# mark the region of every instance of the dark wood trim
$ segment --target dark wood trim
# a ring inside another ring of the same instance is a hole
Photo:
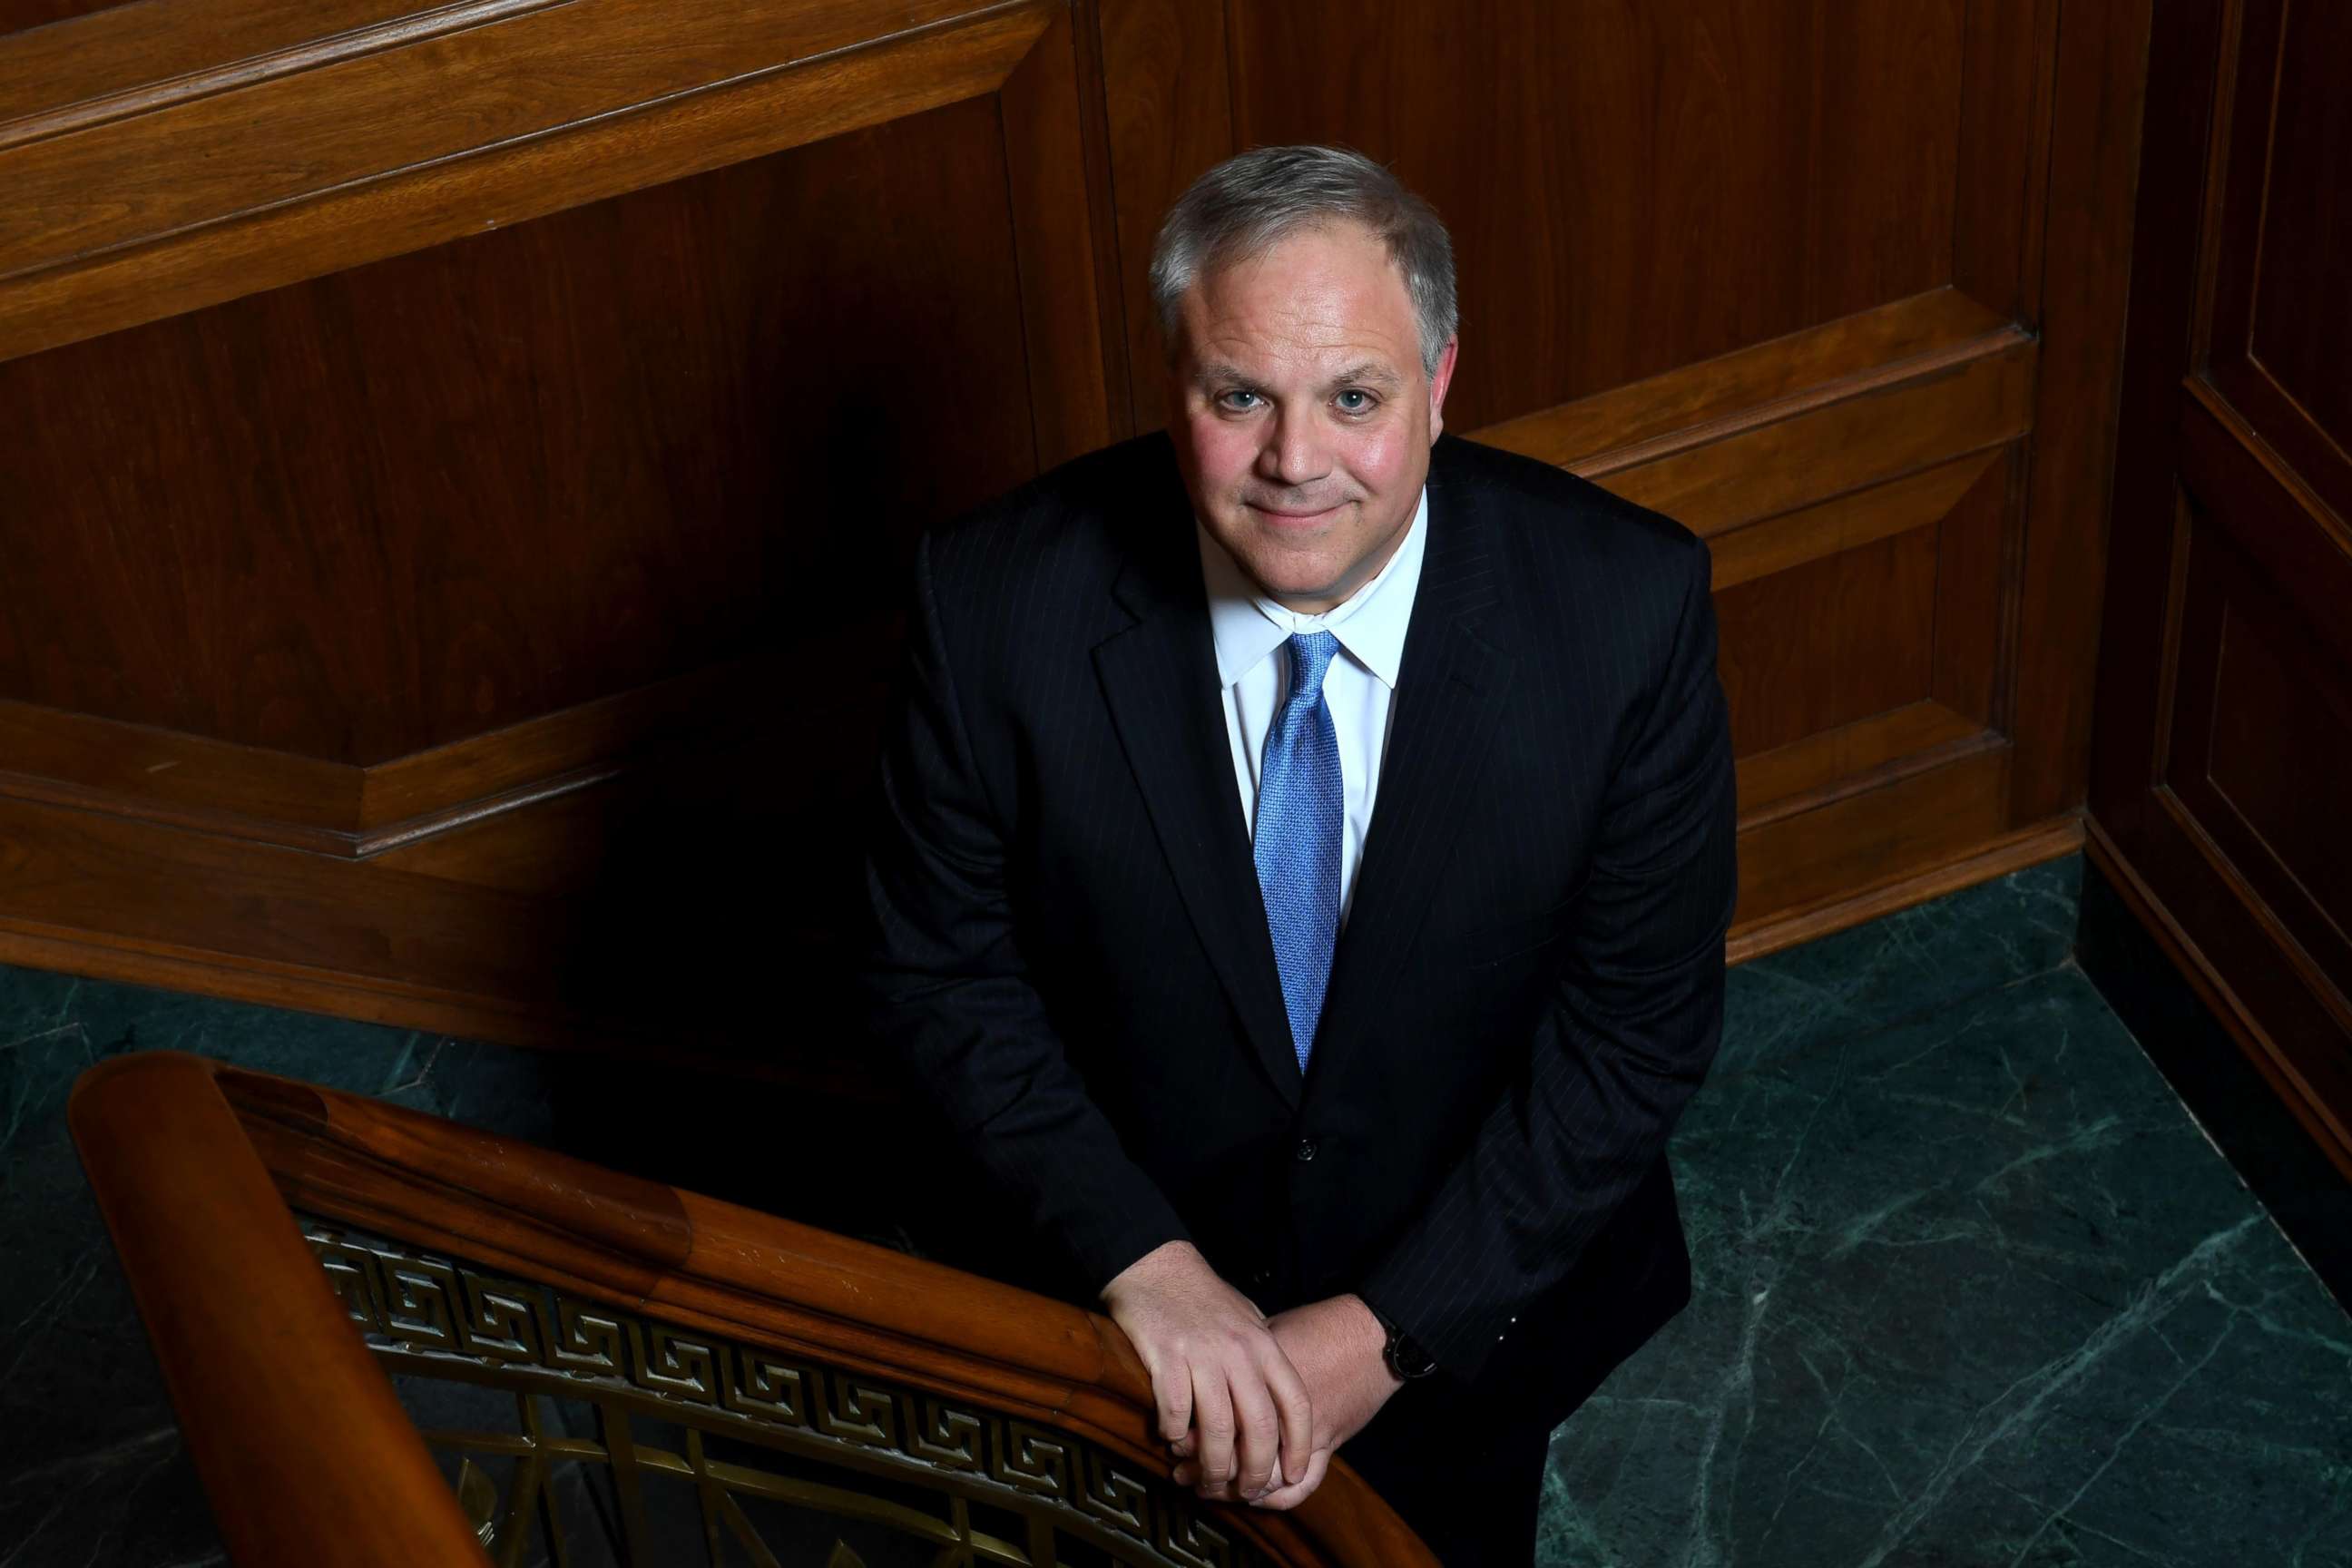
[[[2002,810],[2012,749],[1998,737],[1986,734],[1930,755],[1923,767],[1912,760],[1900,761],[1856,789],[1841,781],[1741,833],[1738,845],[1740,893],[1732,935],[1735,942],[1751,927],[1903,881],[2000,840],[2009,830]]]
[[[2079,851],[2084,843],[2084,817],[2070,814],[1967,849],[1878,887],[1777,914],[1757,923],[1735,928],[1727,946],[1728,962],[1738,964],[1835,933],[1937,898]]]
[[[2191,987],[2206,1008],[2221,1024],[2270,1089],[2346,1180],[2352,1180],[2352,1132],[2338,1124],[2313,1097],[2307,1081],[2292,1067],[2290,1056],[2176,918],[2121,846],[2095,817],[2088,819],[2085,849],[2090,859],[2119,894],[2130,912]],[[2274,994],[2266,990],[2266,1009],[2277,1013]]]
[[[1477,430],[1473,438],[1594,476],[1662,458],[1846,399],[1938,374],[1953,366],[2000,352],[2017,333],[1980,304],[1955,289],[1937,289],[1761,344]]]
[[[206,208],[173,186],[180,163],[205,155],[202,144],[182,145],[161,115],[103,129],[111,159],[147,163],[171,209],[168,215],[109,186],[110,227],[51,226],[50,207],[88,198],[73,168],[23,169],[47,142],[0,154],[0,181],[41,180],[16,188],[27,229],[13,242],[0,227],[0,359],[26,354],[479,232],[487,221],[509,224],[996,91],[1064,8],[1040,0],[1018,0],[961,17],[761,67],[734,58],[723,80],[667,83],[618,68],[636,95],[572,121],[516,126],[499,138],[399,163],[355,130],[351,172],[330,184],[289,191],[273,202],[231,189]],[[430,76],[394,83],[405,103],[434,98]],[[233,131],[240,146],[271,147],[268,129],[240,122]],[[679,24],[660,7],[641,12],[640,24],[666,30]],[[588,8],[587,0],[551,14],[547,26],[568,26]],[[222,101],[241,115],[256,111],[248,92]],[[309,112],[299,94],[286,112]]]
[[[715,666],[384,763],[359,767],[26,703],[0,700],[0,751],[11,765],[0,773],[0,798],[55,805],[347,859],[362,859],[614,777],[640,755],[747,725],[787,721],[818,703],[779,677],[790,660],[773,654]]]
[[[161,1053],[115,1058],[90,1069],[77,1085],[68,1112],[74,1139],[153,1349],[186,1446],[231,1558],[251,1568],[287,1568],[329,1561],[366,1568],[488,1562],[468,1522],[386,1377],[352,1328],[255,1147],[215,1086],[216,1066],[192,1057]]]
[[[1150,1376],[1118,1328],[1105,1317],[932,1263],[369,1100],[172,1052],[114,1058],[82,1076],[68,1114],[151,1330],[212,1499],[240,1563],[449,1561],[436,1548],[463,1519],[289,1220],[289,1206],[751,1344],[799,1353],[1062,1426],[1150,1470],[1165,1467]],[[1260,1543],[1284,1563],[1435,1568],[1434,1560],[1393,1511],[1339,1459],[1312,1499],[1288,1514],[1217,1508],[1220,1526]],[[360,1420],[336,1423],[341,1444],[311,1444],[320,1389],[279,1375],[246,1389],[290,1331],[359,1406]],[[373,1513],[320,1476],[359,1485],[379,1452],[390,1453],[417,1533],[378,1536]],[[346,1555],[345,1542],[397,1540],[403,1555]],[[335,1506],[288,1506],[263,1480]],[[277,1474],[290,1464],[306,1467],[299,1488]]]
[[[2352,626],[2346,625],[2344,607],[2352,604],[2352,528],[2245,417],[2210,382],[2195,376],[2185,386],[2177,423],[2180,439],[2176,458],[2183,481],[2248,553],[2264,568],[2339,658],[2352,663]]]
[[[1953,249],[1951,275],[1955,287],[2001,318],[2024,322],[2037,319],[2039,280],[2034,263],[2041,253],[2043,191],[2047,176],[2058,0],[1977,0],[1965,8],[1960,143],[1952,216]]]
[[[2035,391],[2018,614],[2025,642],[2008,712],[2018,750],[2009,807],[2011,822],[2034,822],[2079,806],[2085,799],[2109,493],[2113,482],[2136,182],[2153,0],[2068,0],[2055,33],[2054,105],[2041,272],[2042,352]]]
[[[509,19],[573,0],[471,0],[421,7],[400,0],[306,0],[224,7],[215,0],[201,6],[152,0],[135,9],[121,5],[0,39],[0,150],[68,133]]]
[[[1108,216],[1094,211],[1084,146],[1076,29],[1066,10],[1057,13],[1003,83],[999,98],[1015,250],[1021,284],[1037,466],[1042,471],[1106,445],[1111,440],[1115,414],[1106,376],[1104,302],[1097,296],[1097,233],[1108,227]]]

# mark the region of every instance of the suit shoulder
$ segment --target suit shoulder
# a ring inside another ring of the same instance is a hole
[[[1622,567],[1644,573],[1706,571],[1708,547],[1693,531],[1671,517],[1624,499],[1580,476],[1542,460],[1450,436],[1441,440],[1433,457],[1433,478],[1477,502],[1534,555],[1590,569],[1595,565]]]

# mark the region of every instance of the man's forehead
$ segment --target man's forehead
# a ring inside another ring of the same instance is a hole
[[[1367,230],[1339,233],[1314,229],[1290,237],[1265,252],[1203,273],[1185,297],[1181,317],[1196,362],[1251,369],[1268,359],[1332,371],[1351,361],[1392,367],[1417,358],[1417,323],[1402,280],[1381,243]]]

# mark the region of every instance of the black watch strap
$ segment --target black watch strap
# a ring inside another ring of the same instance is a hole
[[[1383,1359],[1392,1375],[1402,1381],[1409,1381],[1428,1375],[1436,1370],[1436,1363],[1402,1329],[1398,1324],[1377,1308],[1369,1308],[1386,1333]]]

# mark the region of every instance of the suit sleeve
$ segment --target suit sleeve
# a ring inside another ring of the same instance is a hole
[[[1025,970],[1008,889],[1005,832],[985,793],[952,671],[927,536],[919,551],[907,663],[886,730],[865,874],[871,915],[861,979],[870,1026],[909,1083],[946,1116],[963,1147],[1036,1234],[1056,1243],[1097,1289],[1152,1248],[1189,1233],[1156,1184],[1126,1154],[1111,1124],[1089,1098]]]
[[[1516,1315],[1564,1277],[1661,1156],[1671,1130],[1715,1055],[1722,1027],[1726,937],[1736,891],[1734,777],[1726,706],[1717,674],[1717,637],[1706,546],[1689,542],[1676,625],[1653,697],[1606,794],[1591,870],[1553,994],[1538,1025],[1526,1072],[1491,1109],[1463,1155],[1360,1289],[1449,1372],[1474,1377]]]

